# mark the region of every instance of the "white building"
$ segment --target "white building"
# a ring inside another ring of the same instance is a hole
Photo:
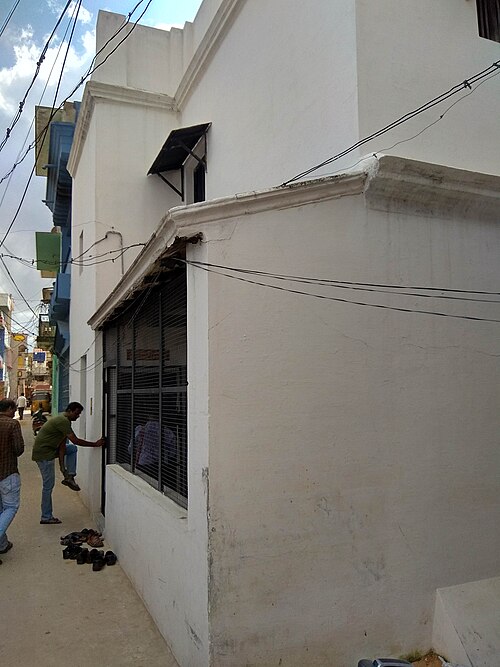
[[[81,451],[79,475],[84,500],[99,517],[104,510],[106,535],[181,665],[349,665],[363,657],[431,648],[435,589],[498,575],[498,330],[499,143],[498,42],[478,36],[477,4],[464,0],[311,0],[205,0],[193,24],[169,32],[138,26],[86,85],[68,168],[73,177],[73,254],[83,256],[73,268],[71,288],[71,398],[87,406],[79,435],[97,439],[105,423],[109,445],[104,476],[99,451]],[[341,152],[466,80],[455,95],[333,162],[282,188],[279,184]],[[97,24],[98,51],[123,24],[123,17],[102,11]],[[123,31],[106,45],[101,60],[121,38]]]

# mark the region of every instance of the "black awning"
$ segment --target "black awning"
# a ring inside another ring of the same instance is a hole
[[[178,129],[171,132],[157,157],[147,174],[157,174],[168,171],[180,169],[187,157],[194,148],[202,136],[205,135],[212,123],[205,123],[203,124]]]

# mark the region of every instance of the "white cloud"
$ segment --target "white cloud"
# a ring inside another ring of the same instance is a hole
[[[58,16],[59,16],[64,8],[64,3],[59,0],[46,0],[46,3],[51,12]],[[85,8],[82,3],[78,16],[78,21],[84,24],[88,24],[92,22],[93,15],[90,11]],[[66,12],[66,17],[73,17],[77,3],[73,0],[70,4]]]
[[[24,29],[13,48],[15,60],[14,65],[0,69],[0,110],[11,116],[17,111],[19,101],[24,97],[26,90],[34,75],[43,45],[36,43],[33,39],[33,33]],[[67,56],[61,94],[65,94],[64,84],[66,84],[66,95],[71,89],[78,82],[86,65],[90,62],[95,50],[95,31],[87,30],[79,39],[80,48],[76,49],[71,45]],[[67,46],[67,42],[50,47],[47,51],[30,99],[39,97],[42,87],[50,77],[48,88],[54,87],[58,80]]]
[[[88,24],[92,22],[93,14],[85,8],[82,3],[78,16],[78,20],[84,24]],[[67,13],[68,16],[73,16],[75,11],[76,3],[74,1],[70,3]]]

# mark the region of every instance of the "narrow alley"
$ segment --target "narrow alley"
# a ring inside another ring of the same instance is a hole
[[[41,482],[37,466],[31,459],[33,439],[29,412],[21,423],[25,442],[25,453],[18,459],[22,482],[21,507],[8,532],[14,547],[1,558],[0,575],[1,607],[0,664],[18,666],[36,663],[40,667],[53,667],[70,664],[77,667],[94,663],[108,667],[121,665],[176,667],[176,662],[140,599],[135,592],[119,564],[94,573],[89,565],[77,565],[75,561],[63,560],[59,536],[88,527],[94,527],[85,508],[76,493],[61,485],[58,476],[53,496],[55,513],[62,521],[62,525],[39,525]],[[105,548],[111,549],[112,545],[105,541]]]

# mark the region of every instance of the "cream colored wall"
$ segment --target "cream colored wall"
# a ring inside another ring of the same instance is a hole
[[[312,298],[249,284],[211,273],[209,278],[210,514],[210,610],[213,665],[349,665],[366,656],[430,649],[435,588],[498,574],[498,412],[498,324],[399,312]],[[352,281],[493,290],[498,283],[498,226],[489,219],[420,215],[415,206],[394,213],[366,208],[362,196],[240,217],[207,229],[208,262],[277,273]],[[276,285],[359,301],[499,319],[498,306],[315,287],[276,281]]]

